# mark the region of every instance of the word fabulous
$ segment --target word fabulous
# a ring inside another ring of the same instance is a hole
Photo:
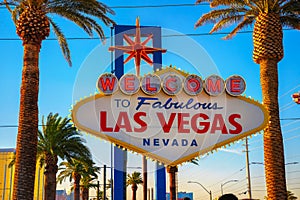
[[[97,84],[98,90],[102,92],[106,95],[110,95],[119,89],[126,95],[131,95],[137,93],[141,89],[145,94],[152,95],[157,95],[162,89],[169,96],[176,95],[183,91],[188,95],[195,96],[202,92],[204,88],[206,93],[212,96],[217,96],[221,94],[225,91],[230,95],[234,96],[238,96],[242,94],[245,90],[246,85],[244,79],[240,76],[237,75],[231,76],[224,81],[220,76],[216,75],[212,75],[203,80],[200,76],[192,74],[187,76],[183,78],[176,74],[171,73],[167,74],[162,78],[154,74],[150,74],[146,75],[140,79],[136,75],[132,74],[125,74],[118,80],[116,76],[110,73],[106,73],[101,75],[98,79]]]

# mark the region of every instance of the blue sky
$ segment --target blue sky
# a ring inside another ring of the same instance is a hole
[[[40,57],[40,79],[39,110],[40,116],[47,115],[51,112],[58,113],[63,116],[69,115],[72,104],[81,97],[88,96],[95,90],[95,81],[92,77],[105,71],[110,58],[107,49],[109,45],[109,40],[104,44],[95,39],[70,39],[69,44],[72,55],[73,66],[69,68],[61,53],[57,41],[53,40],[47,40],[43,42]],[[178,180],[178,191],[194,192],[194,199],[207,199],[208,195],[199,185],[187,183],[187,181],[197,181],[213,192],[214,197],[220,195],[221,189],[221,184],[231,180],[240,180],[224,185],[224,192],[232,192],[242,198],[248,195],[238,194],[247,191],[245,164],[244,142],[242,141],[228,148],[207,156],[200,160],[199,165],[185,164],[179,167]],[[15,147],[16,141],[17,127],[3,127],[9,125],[16,126],[18,122],[19,99],[23,51],[22,44],[15,33],[15,28],[7,11],[0,7],[0,44],[1,52],[0,57],[1,63],[0,84],[1,93],[0,104],[0,148]],[[261,91],[259,79],[259,66],[252,61],[252,52],[253,46],[251,33],[240,33],[231,40],[222,40],[223,35],[209,35],[193,36],[189,38],[199,45],[210,58],[215,67],[211,68],[207,66],[195,66],[200,73],[216,71],[225,79],[229,76],[234,74],[241,75],[246,81],[246,95],[261,102]],[[210,10],[209,5],[197,6],[163,7],[147,8],[117,8],[117,6],[133,6],[175,4],[167,0],[155,1],[126,1],[116,0],[112,2],[107,0],[103,3],[115,8],[116,15],[111,17],[120,25],[134,25],[136,17],[140,17],[140,25],[151,26],[162,26],[164,36],[177,32],[183,34],[199,34],[208,33],[212,25],[209,25],[194,29],[195,22],[202,14]],[[295,162],[300,162],[299,145],[300,139],[299,134],[300,120],[288,120],[286,119],[300,117],[300,106],[293,102],[291,96],[294,92],[300,91],[300,84],[299,77],[300,73],[299,48],[300,44],[298,31],[286,30],[284,36],[285,57],[279,64],[279,93],[280,113],[285,150],[286,163]],[[92,136],[84,135],[91,150],[98,165],[106,164],[110,167],[110,144]],[[253,197],[262,199],[265,194],[264,172],[263,165],[255,164],[250,165]],[[295,193],[300,199],[300,164],[286,166],[288,189]],[[249,139],[250,162],[263,162],[263,150],[262,135],[258,135]],[[89,38],[86,34],[73,24],[63,20],[57,19],[67,38]],[[191,70],[185,61],[167,52],[163,57],[163,64],[167,65],[172,64],[186,71]],[[128,166],[136,167],[141,166],[141,156],[129,153]],[[150,169],[149,180],[149,187],[153,187],[153,162],[149,162]],[[194,48],[185,48],[184,53],[197,56]],[[174,42],[182,40],[177,35],[170,38]],[[168,42],[168,37],[162,37],[162,47],[166,48],[163,44]],[[183,2],[175,2],[179,4],[195,4],[191,0]],[[107,36],[110,36],[110,28],[103,27]],[[129,172],[140,169],[130,168]],[[68,188],[67,184],[58,187]],[[91,84],[93,88],[85,88]],[[84,81],[85,85],[79,85]]]

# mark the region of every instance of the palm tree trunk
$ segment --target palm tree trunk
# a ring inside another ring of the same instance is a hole
[[[133,192],[132,196],[132,200],[136,200],[136,194],[137,188],[138,188],[136,184],[133,184],[132,187],[132,192]]]
[[[83,187],[82,190],[82,200],[89,200],[89,188],[87,188]]]
[[[287,199],[286,180],[285,175],[284,152],[283,141],[282,136],[279,116],[278,95],[278,68],[277,63],[279,62],[275,59],[265,59],[260,62],[260,80],[262,85],[263,99],[263,104],[267,109],[269,113],[270,117],[268,126],[264,131],[264,152],[265,170],[267,190],[268,199],[277,200],[283,200]]]
[[[14,181],[13,200],[32,200],[34,195],[34,187],[36,164],[37,141],[38,123],[38,105],[39,79],[39,72],[38,63],[39,59],[40,45],[24,44],[23,68],[22,73],[22,82],[21,86],[19,120],[18,134],[17,138],[16,153],[16,157]]]
[[[176,200],[176,172],[178,172],[178,170],[177,166],[170,166],[166,169],[168,169],[170,184],[169,182],[170,186],[170,200]]]
[[[73,174],[74,184],[74,200],[80,200],[80,183],[81,175],[77,173],[75,173]]]
[[[50,154],[46,154],[46,165],[44,175],[45,173],[45,183],[44,187],[45,189],[44,196],[44,200],[52,200],[56,198],[56,174],[58,170],[58,168],[57,164],[58,160],[57,156],[54,157]]]

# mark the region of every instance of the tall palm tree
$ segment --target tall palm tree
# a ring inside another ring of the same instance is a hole
[[[73,22],[83,29],[87,34],[92,35],[94,30],[103,40],[104,36],[103,30],[97,20],[102,21],[107,27],[114,22],[107,16],[114,12],[105,5],[95,0],[7,0],[3,0],[11,14],[16,25],[17,33],[23,42],[24,52],[20,101],[19,122],[16,150],[16,163],[14,185],[13,199],[25,199],[31,200],[33,197],[34,177],[36,158],[36,153],[38,125],[38,104],[39,82],[39,54],[42,42],[45,38],[49,36],[51,26],[57,38],[62,50],[64,56],[71,66],[71,60],[69,48],[65,37],[59,26],[55,23],[50,14],[55,14],[63,17]]]
[[[140,172],[134,172],[130,175],[129,173],[127,176],[127,186],[131,185],[132,191],[133,192],[132,196],[132,200],[136,200],[136,192],[138,188],[138,185],[143,183],[142,177]]]
[[[81,186],[81,192],[82,200],[89,200],[89,189],[92,188],[96,188],[98,185],[95,183],[92,182],[98,179],[98,173],[100,173],[100,167],[95,166],[91,165],[89,165],[86,171],[82,175],[80,186]]]
[[[209,2],[212,8],[220,7],[201,16],[194,26],[197,27],[204,25],[206,23],[214,23],[211,33],[217,31],[230,25],[237,24],[234,28],[224,39],[231,38],[240,30],[254,24],[253,35],[253,41],[254,45],[253,58],[256,63],[260,65],[260,79],[262,87],[263,103],[269,113],[270,118],[268,126],[264,129],[264,153],[267,194],[269,199],[287,199],[285,173],[283,141],[279,118],[278,93],[278,63],[283,57],[283,46],[282,42],[283,36],[282,28],[287,27],[293,29],[300,29],[300,2],[296,0],[210,0],[197,0],[196,3]]]
[[[91,182],[95,180],[96,179],[89,176],[85,176],[87,177],[82,177],[81,180],[80,184],[81,192],[81,199],[84,200],[88,200],[89,198],[89,189],[92,188],[97,188],[97,184]]]
[[[91,156],[89,149],[85,145],[85,140],[80,136],[82,136],[70,122],[70,119],[61,117],[57,114],[50,113],[45,121],[42,117],[42,131],[38,131],[38,147],[37,145],[38,156],[44,161],[45,165],[45,185],[44,200],[51,200],[55,199],[56,191],[56,176],[58,169],[58,158],[65,159],[70,162],[75,158],[80,158],[84,159],[89,160]]]
[[[60,169],[59,167],[60,172],[57,179],[61,184],[66,178],[69,178],[70,183],[73,179],[74,181],[73,187],[74,189],[74,200],[79,200],[80,198],[80,183],[82,179],[87,179],[88,181],[88,177],[90,177],[92,181],[93,178],[97,178],[97,173],[99,173],[100,169],[99,167],[94,166],[94,164],[91,160],[89,161],[78,159],[74,159],[70,162],[64,162],[60,163]]]

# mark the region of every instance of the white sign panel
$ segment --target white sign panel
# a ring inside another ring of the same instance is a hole
[[[176,165],[189,160],[195,157],[257,132],[263,129],[268,121],[268,117],[263,106],[255,101],[245,97],[229,95],[225,92],[217,96],[210,96],[204,91],[196,95],[190,95],[182,91],[175,95],[169,95],[161,89],[155,96],[147,94],[141,90],[130,95],[126,94],[120,90],[114,90],[112,95],[97,94],[81,101],[74,106],[72,113],[73,122],[79,129],[114,143],[130,150],[137,152],[168,165]]]

